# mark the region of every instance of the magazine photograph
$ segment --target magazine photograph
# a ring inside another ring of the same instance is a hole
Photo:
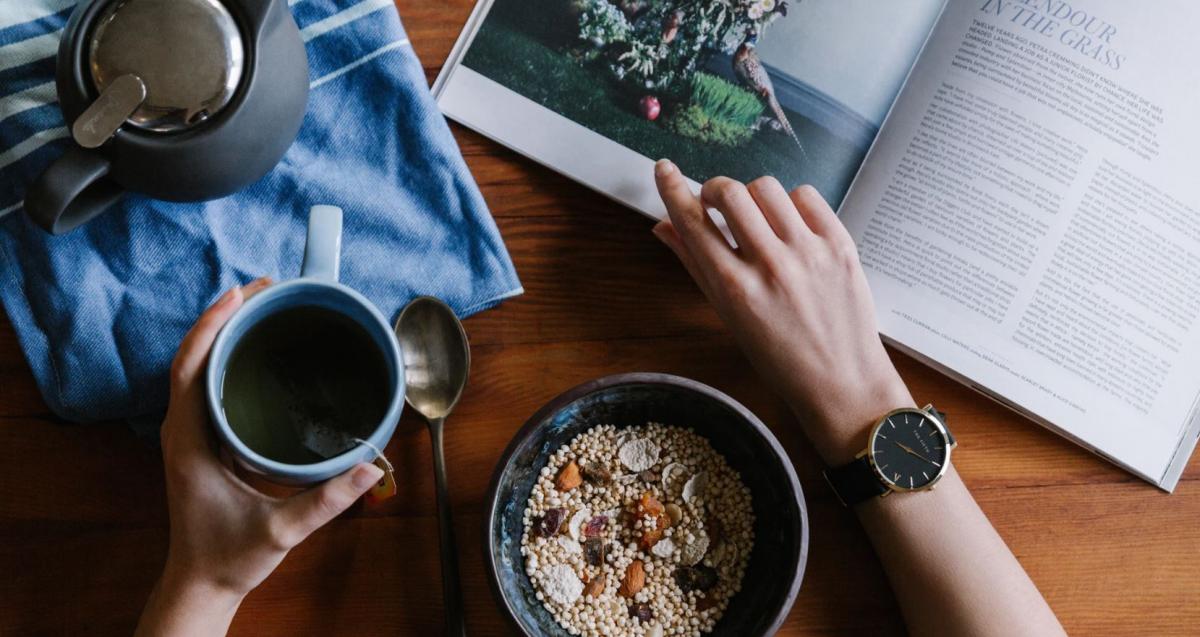
[[[495,83],[479,95],[510,91],[527,101],[519,109],[544,108],[649,160],[670,156],[691,178],[700,181],[722,174],[744,181],[766,174],[774,175],[788,188],[811,183],[835,206],[842,200],[940,9],[941,0],[881,6],[876,3],[836,3],[788,0],[497,0],[491,4],[459,67]]]

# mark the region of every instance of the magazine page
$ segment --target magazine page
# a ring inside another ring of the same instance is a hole
[[[1200,389],[1200,191],[1194,156],[1200,145],[1200,69],[1191,62],[1200,5],[1182,0],[1146,4],[1107,0],[951,0],[843,207],[843,217],[855,237],[876,296],[882,332],[896,343],[971,380],[976,387],[1048,424],[1169,490],[1196,442],[1190,423]]]
[[[841,201],[945,2],[941,0],[882,3],[871,0],[496,0],[480,4],[435,88],[440,107],[450,117],[546,165],[656,218],[665,213],[653,187],[652,165],[658,158],[672,158],[697,183],[722,174],[746,181],[772,174],[789,187],[813,183],[835,206]]]

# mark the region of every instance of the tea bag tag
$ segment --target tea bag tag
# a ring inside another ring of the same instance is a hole
[[[385,472],[380,479],[367,493],[365,497],[369,503],[374,503],[382,501],[397,495],[398,489],[391,463],[384,456],[380,455],[372,463],[381,468]]]
[[[376,484],[364,496],[368,503],[376,503],[395,496],[398,491],[393,466],[376,446],[366,440],[355,438],[354,442],[368,447],[373,450],[376,454],[373,464],[383,470],[384,474]]]
[[[78,118],[72,126],[72,135],[77,143],[84,148],[96,148],[102,145],[115,134],[118,129],[141,105],[147,97],[147,89],[142,80],[136,75],[128,74],[116,78]]]

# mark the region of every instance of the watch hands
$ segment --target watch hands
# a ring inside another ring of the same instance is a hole
[[[907,453],[935,466],[940,467],[940,464],[927,458],[913,449],[899,442],[894,442],[897,446]]]

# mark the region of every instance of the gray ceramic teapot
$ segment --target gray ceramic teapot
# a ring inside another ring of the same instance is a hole
[[[259,179],[277,164],[297,135],[306,109],[309,79],[304,44],[285,0],[94,0],[82,2],[67,23],[57,57],[57,92],[64,116],[76,143],[32,184],[24,202],[28,214],[42,229],[57,234],[68,232],[104,211],[128,190],[170,201],[202,201],[226,196]]]

